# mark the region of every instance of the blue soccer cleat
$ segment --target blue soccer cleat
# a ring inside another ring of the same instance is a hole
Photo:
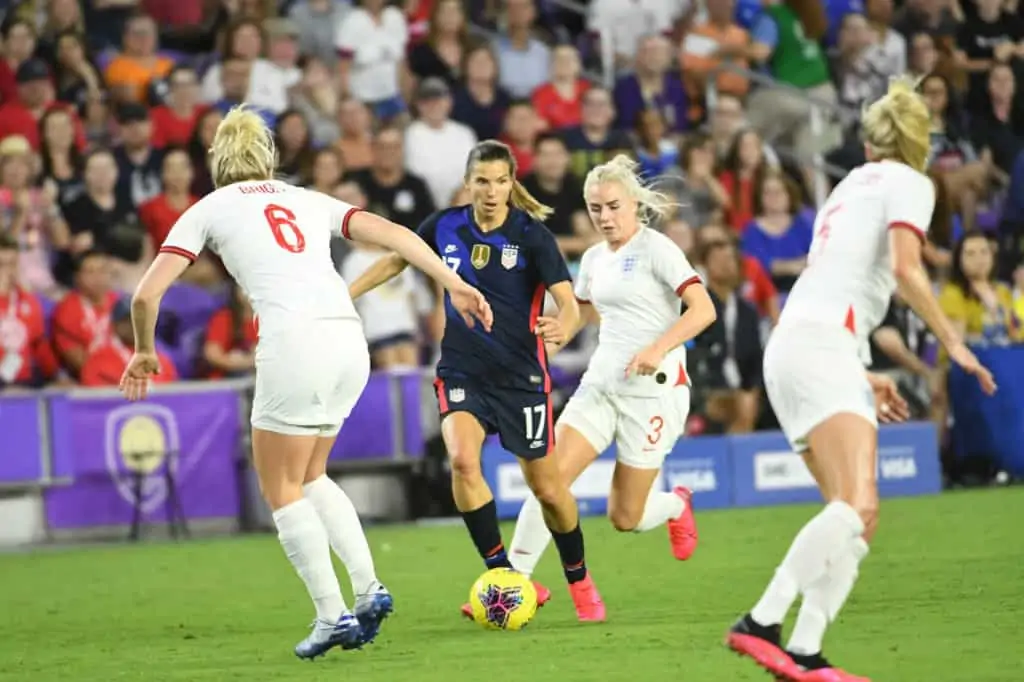
[[[295,647],[295,655],[302,659],[312,660],[324,654],[332,648],[339,646],[345,649],[356,649],[362,646],[363,632],[358,619],[350,612],[345,612],[335,624],[319,620],[314,621],[312,633]]]
[[[372,643],[379,633],[382,622],[394,611],[394,604],[392,596],[384,586],[378,583],[375,590],[357,597],[355,611],[356,616],[362,629],[362,644]]]

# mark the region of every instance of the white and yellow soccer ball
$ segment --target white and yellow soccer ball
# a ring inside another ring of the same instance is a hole
[[[469,600],[475,622],[488,629],[518,630],[527,625],[536,613],[538,607],[537,594],[534,584],[529,578],[514,570],[507,568],[495,568],[487,571],[474,583],[470,591]]]

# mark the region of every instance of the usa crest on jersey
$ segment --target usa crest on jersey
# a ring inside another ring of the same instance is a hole
[[[508,270],[515,268],[518,262],[519,250],[518,245],[509,244],[502,247],[500,263],[501,262],[502,267]]]

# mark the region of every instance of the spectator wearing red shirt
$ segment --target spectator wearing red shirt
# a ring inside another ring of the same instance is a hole
[[[165,152],[162,162],[162,180],[163,192],[142,204],[139,210],[139,217],[148,235],[154,253],[160,248],[170,230],[183,213],[198,200],[191,194],[190,189],[193,178],[193,170],[188,152],[181,148],[172,148]]]
[[[142,0],[142,7],[144,12],[151,17],[162,27],[178,27],[197,26],[203,23],[204,0]]]
[[[768,167],[764,154],[764,145],[760,136],[755,130],[740,130],[736,135],[723,163],[723,169],[717,178],[730,197],[730,206],[726,213],[726,221],[737,234],[741,234],[754,217],[754,188],[758,186]]]
[[[29,141],[34,151],[38,151],[40,145],[39,122],[45,112],[58,107],[68,109],[74,121],[76,144],[80,150],[85,148],[86,140],[83,127],[75,112],[68,106],[55,100],[54,88],[48,66],[41,60],[33,58],[22,63],[18,68],[15,76],[17,84],[17,99],[6,102],[0,107],[0,139],[13,135],[23,136]]]
[[[109,319],[113,332],[106,341],[90,352],[81,370],[80,382],[83,386],[94,387],[117,386],[132,355],[134,346],[134,333],[131,321],[131,306],[129,298],[121,298],[112,306]],[[177,373],[173,363],[165,354],[157,350],[157,355],[160,365],[160,373],[153,377],[154,383],[169,383],[177,380]]]
[[[502,139],[510,148],[516,163],[517,177],[521,179],[533,170],[534,146],[540,125],[533,107],[529,101],[521,100],[511,104],[506,112],[504,122],[504,132]]]
[[[52,321],[53,342],[60,363],[74,378],[79,376],[86,359],[91,352],[109,343],[111,335],[110,313],[118,297],[112,289],[110,260],[106,254],[98,251],[86,251],[77,259],[74,290],[67,294],[55,308]]]
[[[167,76],[168,92],[165,103],[152,109],[151,113],[152,129],[151,144],[157,148],[172,146],[186,146],[192,137],[197,121],[207,108],[200,103],[200,91],[198,77],[195,70],[187,66],[178,65],[174,67]]]
[[[579,126],[581,122],[583,94],[589,89],[590,83],[584,79],[580,78],[581,68],[580,58],[576,48],[571,45],[561,45],[554,49],[551,67],[551,80],[535,90],[532,96],[532,103],[541,120],[551,129],[560,129]]]
[[[0,391],[9,386],[23,386],[28,387],[38,385],[40,379],[51,379],[57,372],[57,363],[45,334],[45,322],[41,304],[36,296],[16,286],[19,252],[17,240],[6,234],[0,233]]]
[[[254,353],[258,337],[257,327],[252,310],[244,294],[239,287],[233,286],[232,296],[228,306],[216,312],[208,323],[203,351],[203,374],[212,379],[249,374],[254,370]]]
[[[26,20],[16,18],[5,25],[2,30],[3,43],[0,49],[0,102],[9,102],[17,99],[17,91],[16,72],[20,65],[33,56],[37,46],[37,38],[35,28]]]

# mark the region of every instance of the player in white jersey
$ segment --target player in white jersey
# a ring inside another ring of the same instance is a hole
[[[325,195],[272,180],[278,157],[271,133],[254,112],[236,107],[218,126],[210,152],[210,166],[217,190],[196,203],[177,221],[133,297],[132,311],[136,348],[120,384],[128,399],[145,399],[150,377],[160,371],[153,344],[161,296],[207,245],[216,252],[251,302],[259,327],[252,425],[253,461],[264,497],[271,509],[281,545],[306,587],[317,611],[312,633],[294,648],[300,658],[315,658],[335,646],[353,649],[373,640],[392,607],[392,597],[376,578],[372,557],[354,507],[345,493],[326,476],[326,462],[338,432],[367,384],[370,364],[365,337],[345,283],[333,268],[328,242],[335,236],[370,242],[397,252],[448,289],[454,306],[470,321],[473,316],[490,329],[491,311],[483,297],[454,273],[412,231]],[[330,557],[332,547],[348,570],[356,598],[354,614],[344,603]]]
[[[598,344],[579,387],[557,421],[555,455],[564,477],[572,482],[613,443],[617,446],[617,457],[607,513],[614,527],[621,531],[646,531],[667,523],[673,552],[678,560],[688,559],[698,544],[688,488],[678,487],[672,493],[654,489],[665,457],[684,432],[690,404],[685,344],[715,321],[715,307],[695,270],[674,242],[645,224],[671,208],[666,197],[639,182],[631,160],[622,155],[589,171],[583,192],[590,218],[605,239],[585,252],[574,288],[585,319],[600,322]],[[515,569],[531,575],[550,538],[538,501],[531,495],[520,512],[510,554]],[[681,302],[687,307],[680,316]]]
[[[861,120],[868,163],[854,170],[836,187],[818,215],[807,266],[791,292],[764,354],[764,373],[767,392],[783,430],[795,451],[801,453],[827,504],[798,534],[761,599],[727,634],[727,645],[782,679],[794,682],[861,682],[865,679],[831,666],[821,653],[824,634],[851,592],[878,521],[877,456],[877,421],[899,421],[906,418],[906,405],[891,379],[865,371],[867,337],[881,321],[895,289],[927,324],[959,366],[976,377],[989,395],[996,389],[991,375],[967,348],[938,305],[922,261],[922,250],[935,208],[935,187],[924,173],[929,153],[929,114],[912,81],[897,79],[891,83],[888,94],[867,108]],[[803,599],[792,635],[784,650],[781,644],[781,624],[798,595]]]

